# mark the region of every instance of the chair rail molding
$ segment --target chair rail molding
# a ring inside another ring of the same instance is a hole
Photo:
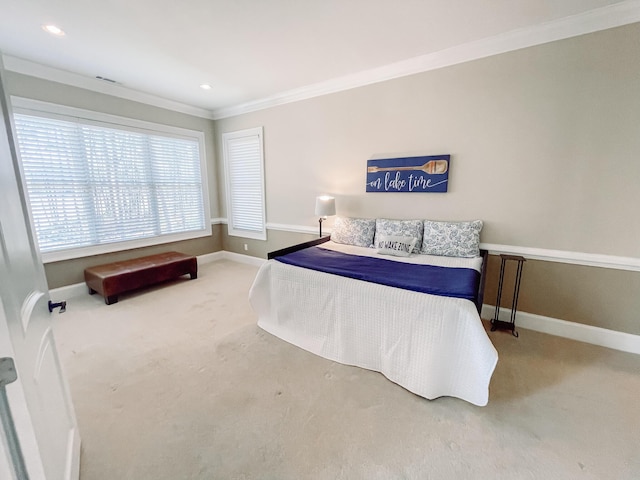
[[[496,255],[503,254],[511,254],[520,255],[528,259],[539,260],[604,268],[635,271],[640,271],[640,258],[616,256],[610,255],[558,250],[494,244],[481,243],[479,247],[488,250],[490,254]]]
[[[528,259],[596,267],[633,271],[640,271],[640,258],[560,250],[488,243],[481,243],[480,248],[488,251],[493,255],[505,254],[520,255]],[[275,230],[296,233],[317,234],[317,226],[312,226],[266,222],[267,230]],[[212,224],[215,219],[217,223],[227,223],[227,218],[212,219]]]

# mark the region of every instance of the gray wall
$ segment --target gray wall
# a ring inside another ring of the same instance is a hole
[[[267,221],[271,223],[317,227],[317,220],[313,214],[314,197],[322,192],[335,195],[339,214],[349,216],[459,220],[480,218],[486,222],[481,241],[492,244],[640,258],[640,218],[637,213],[640,197],[640,24],[635,24],[499,55],[467,63],[217,121],[215,134],[264,125]],[[523,311],[640,334],[640,273],[546,262],[528,262],[525,267],[521,305]],[[452,154],[449,190],[447,194],[364,193],[366,160],[380,154],[401,155]],[[270,231],[266,247],[252,247],[260,253],[279,247],[283,236]],[[496,262],[492,260],[486,304],[495,300]],[[241,242],[224,238],[225,248],[235,249]]]
[[[5,71],[5,87],[10,95],[43,101],[115,115],[194,130],[203,131],[205,135],[205,148],[207,157],[208,183],[212,218],[219,217],[219,202],[217,172],[215,157],[215,139],[213,122],[207,119],[184,114],[74,87],[12,72]],[[45,269],[50,289],[85,281],[82,273],[87,266],[95,265],[132,258],[161,251],[176,250],[189,254],[199,255],[222,250],[221,229],[219,225],[213,227],[212,236],[156,246],[45,264]]]
[[[458,220],[480,218],[486,222],[481,241],[492,244],[640,258],[640,218],[635,211],[640,203],[640,134],[640,24],[632,25],[556,42],[214,122],[200,118],[6,71],[6,89],[13,95],[204,131],[206,137],[212,217],[225,217],[224,190],[219,143],[220,133],[264,125],[267,217],[268,223],[318,228],[313,209],[315,195],[327,192],[336,196],[338,213],[351,216]],[[640,335],[640,273],[543,261],[526,262],[519,310]],[[376,155],[452,154],[448,194],[364,193],[366,160]],[[226,226],[217,225],[211,237],[167,246],[193,254],[205,254],[223,249],[265,258],[267,252],[316,236],[270,229],[266,242],[227,236]],[[151,253],[164,246],[48,264],[46,268],[50,288],[81,282],[85,266]],[[494,303],[499,261],[491,257],[485,303]],[[509,305],[508,294],[502,304]]]

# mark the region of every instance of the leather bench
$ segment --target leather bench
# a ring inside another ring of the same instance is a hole
[[[107,305],[117,303],[119,294],[149,286],[158,283],[174,279],[183,275],[189,274],[192,280],[197,278],[197,257],[173,251],[138,258],[90,267],[84,270],[84,277],[90,294],[100,293],[104,298]]]

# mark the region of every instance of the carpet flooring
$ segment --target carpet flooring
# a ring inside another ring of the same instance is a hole
[[[477,407],[457,399],[447,397],[429,401],[412,394],[376,373],[327,361],[284,342],[259,329],[246,297],[258,268],[226,260],[201,265],[197,280],[183,279],[122,296],[117,304],[106,306],[99,295],[68,298],[67,313],[55,316],[54,331],[73,397],[82,440],[81,480],[279,479],[640,479],[640,356],[521,329],[518,340],[505,332],[490,332],[490,337],[499,352],[499,362],[491,382],[489,406]]]

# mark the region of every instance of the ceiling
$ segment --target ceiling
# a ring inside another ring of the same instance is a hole
[[[350,78],[413,59],[422,59],[463,46],[556,24],[574,18],[589,20],[594,12],[607,12],[624,7],[640,10],[637,0],[223,0],[0,0],[0,49],[7,69],[34,71],[39,76],[84,78],[86,88],[105,83],[99,76],[116,81],[120,91],[138,92],[212,112],[266,99],[344,78]],[[66,32],[61,38],[42,30],[44,24],[55,24]],[[212,88],[206,92],[198,86],[207,82]]]

